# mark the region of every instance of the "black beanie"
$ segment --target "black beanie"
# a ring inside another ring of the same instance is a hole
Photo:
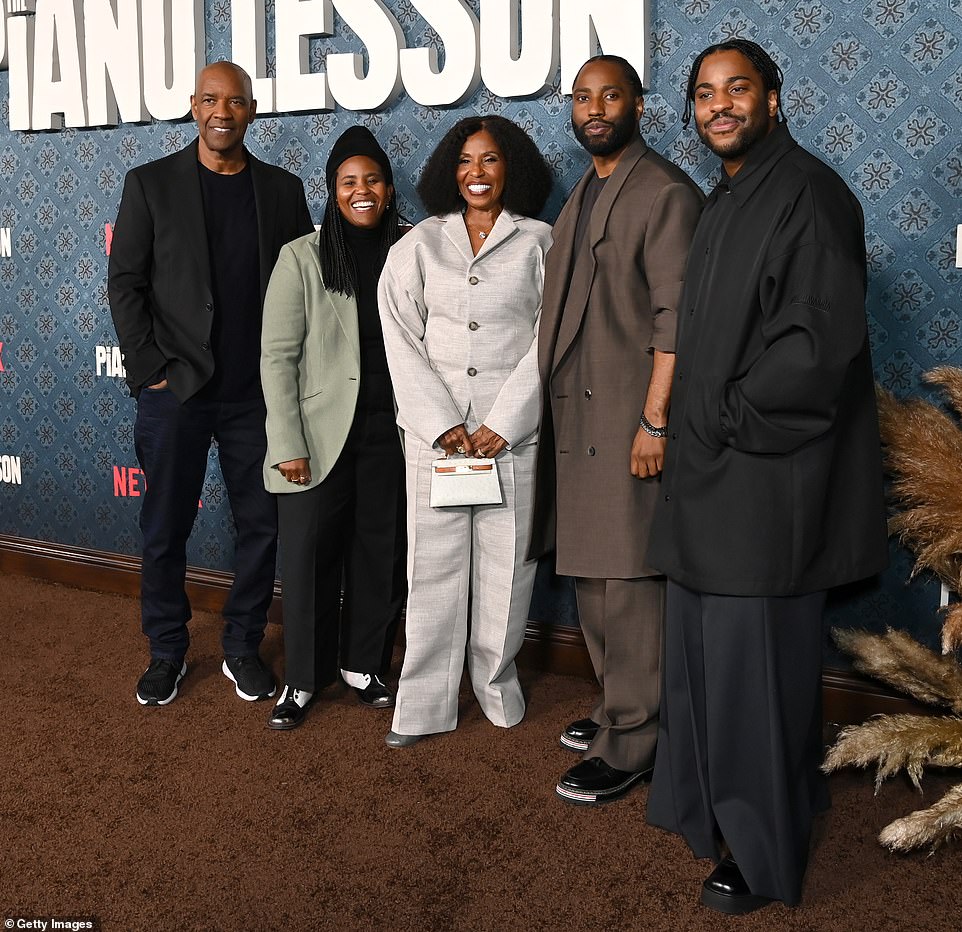
[[[364,126],[356,125],[345,130],[335,142],[331,150],[326,167],[326,180],[328,188],[332,187],[337,170],[343,162],[356,156],[365,156],[372,159],[382,168],[386,182],[393,185],[393,172],[387,156],[372,133]]]

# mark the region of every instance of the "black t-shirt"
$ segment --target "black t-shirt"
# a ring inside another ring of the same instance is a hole
[[[573,257],[577,257],[582,250],[587,233],[593,209],[603,189],[608,177],[602,178],[594,174],[587,184],[584,195],[576,226]]]
[[[249,400],[261,394],[259,371],[261,324],[262,317],[257,216],[250,166],[235,174],[221,174],[211,171],[198,162],[206,226],[214,309],[210,344],[215,364],[214,375],[197,396],[209,400]]]

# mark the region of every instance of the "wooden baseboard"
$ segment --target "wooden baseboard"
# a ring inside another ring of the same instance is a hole
[[[140,593],[140,573],[142,562],[140,558],[115,553],[29,539],[0,535],[0,572],[23,575],[84,589],[138,597]],[[186,589],[192,606],[199,610],[219,612],[222,608],[233,580],[231,573],[192,566],[187,566]],[[268,614],[272,622],[280,622],[280,585],[275,581],[275,599]]]
[[[85,589],[135,596],[139,595],[141,559],[114,553],[4,535],[0,535],[0,573],[24,575]],[[824,720],[839,725],[859,723],[876,713],[911,712],[932,713],[929,709],[849,670],[826,669],[823,673]],[[592,679],[594,675],[580,629],[528,621],[524,644],[518,658],[519,665],[525,668]],[[193,606],[206,611],[221,611],[233,574],[196,567],[187,567],[187,592]],[[280,588],[275,582],[275,598],[270,613],[270,621],[281,621],[282,603]]]

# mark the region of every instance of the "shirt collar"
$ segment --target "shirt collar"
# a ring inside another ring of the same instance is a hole
[[[749,151],[745,161],[735,176],[730,178],[723,172],[723,177],[715,190],[720,193],[725,192],[732,194],[739,205],[744,204],[752,195],[783,156],[797,145],[789,132],[786,123],[779,123]]]

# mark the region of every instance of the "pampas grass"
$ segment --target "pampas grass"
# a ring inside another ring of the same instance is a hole
[[[903,769],[919,791],[925,766],[962,767],[962,667],[951,654],[962,646],[962,603],[955,603],[943,611],[941,658],[903,632],[890,629],[883,635],[837,629],[832,632],[839,647],[854,657],[855,668],[886,683],[924,703],[950,709],[952,716],[889,715],[877,717],[863,724],[843,729],[822,766],[827,773],[845,766],[876,767],[875,786],[877,794],[884,780]],[[912,576],[928,569],[957,593],[962,593],[962,431],[956,418],[923,399],[900,400],[877,386],[877,400],[886,467],[891,475],[891,497],[897,511],[889,520],[889,530],[916,555]],[[880,832],[879,842],[893,851],[908,852],[929,845],[932,850],[962,835],[962,784],[954,787],[934,805],[893,821]],[[962,369],[941,366],[925,375],[926,382],[939,386],[956,414],[962,415]]]
[[[895,820],[883,829],[879,836],[881,844],[893,851],[906,852],[930,845],[933,852],[943,844],[957,838],[962,837],[962,784],[951,788],[935,805],[926,809],[916,811],[905,817]]]
[[[890,629],[883,636],[857,630],[833,629],[833,637],[839,647],[854,658],[854,665],[857,670],[882,681],[924,703],[946,707],[962,716],[962,669],[952,658],[942,657],[920,644],[904,632]]]
[[[861,725],[847,727],[841,731],[835,744],[826,755],[823,770],[829,773],[846,766],[866,767],[877,763],[875,783],[877,793],[885,779],[904,769],[917,789],[921,790],[921,778],[925,766],[954,767],[962,763],[962,718],[902,714],[876,717]]]

